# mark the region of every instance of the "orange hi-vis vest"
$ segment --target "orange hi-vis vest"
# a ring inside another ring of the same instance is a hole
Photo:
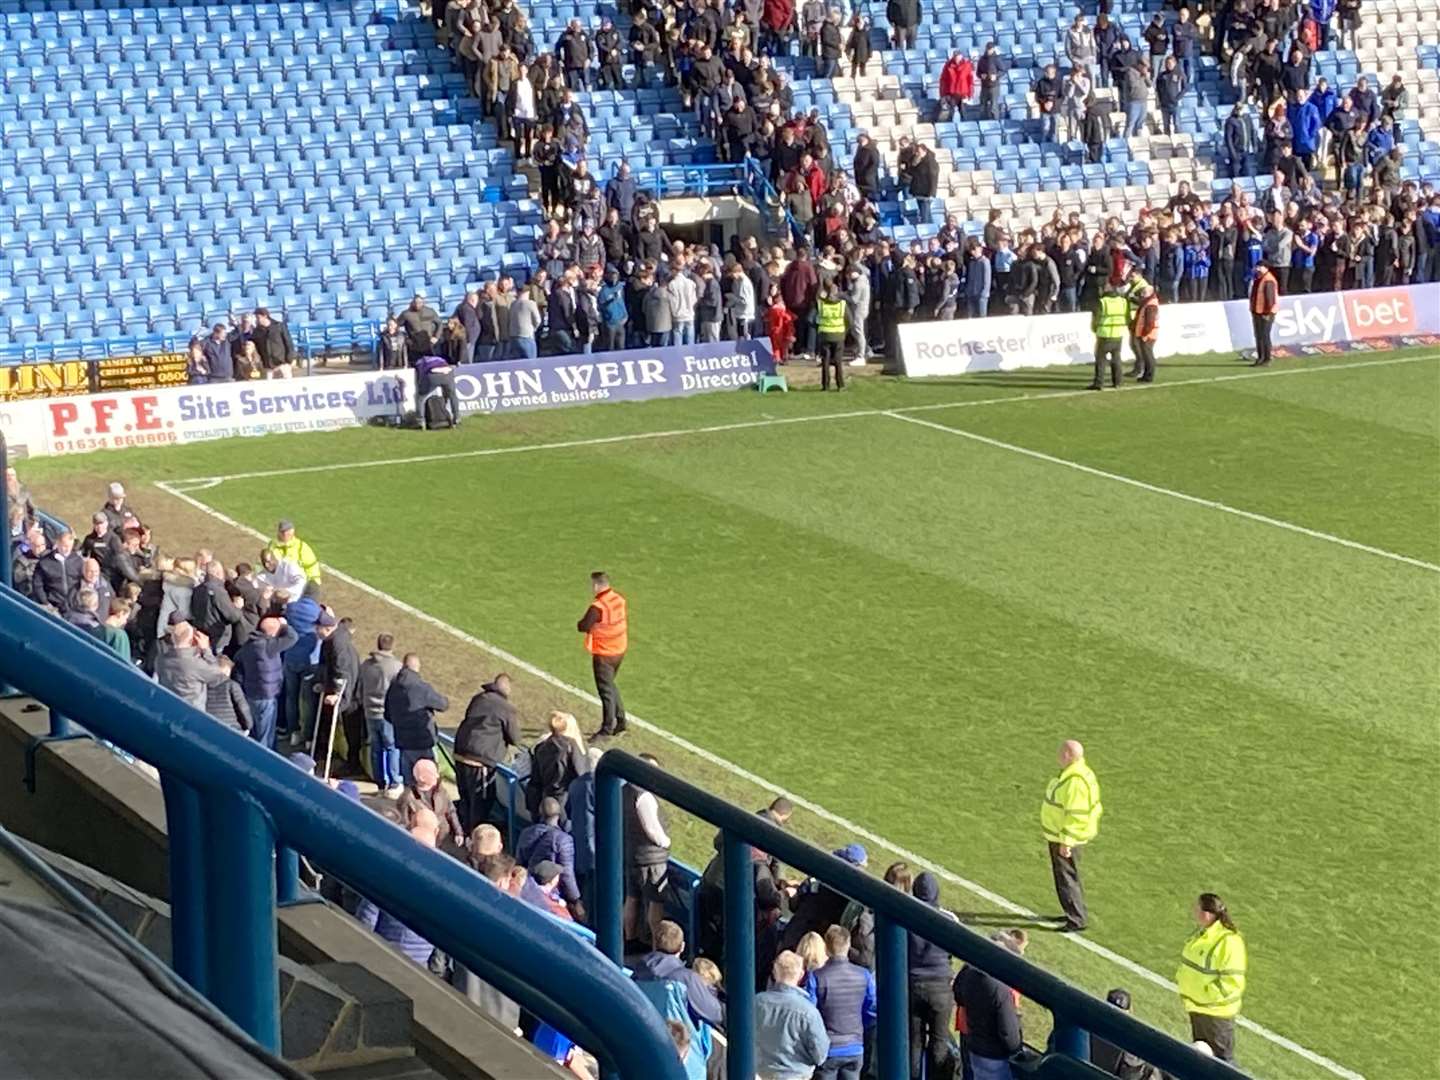
[[[596,656],[611,657],[623,655],[628,647],[627,603],[624,597],[613,589],[607,589],[595,596],[591,606],[599,610],[600,618],[585,635],[585,647],[589,653]]]
[[[1278,305],[1279,290],[1278,281],[1268,267],[1262,265],[1252,284],[1250,299],[1250,309],[1252,314],[1262,316],[1274,315]]]
[[[1154,342],[1158,336],[1159,301],[1153,292],[1141,300],[1136,313],[1133,333],[1137,339],[1149,342]]]

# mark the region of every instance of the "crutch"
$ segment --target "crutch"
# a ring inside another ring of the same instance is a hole
[[[335,681],[335,688],[332,692],[336,699],[332,709],[332,717],[329,730],[327,751],[324,761],[324,770],[322,779],[328,783],[331,773],[333,758],[333,750],[336,734],[336,729],[340,722],[340,703],[346,683],[345,678],[340,678]],[[320,732],[319,715],[317,721],[311,749],[311,758],[317,760],[316,753],[318,746]],[[323,695],[317,712],[323,716],[324,699]]]

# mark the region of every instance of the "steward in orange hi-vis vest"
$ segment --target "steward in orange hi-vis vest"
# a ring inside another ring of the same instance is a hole
[[[1250,291],[1249,304],[1255,341],[1256,357],[1253,366],[1267,366],[1272,360],[1271,337],[1280,295],[1279,282],[1270,267],[1262,263],[1257,269]]]
[[[608,576],[602,572],[591,573],[593,599],[576,628],[585,635],[585,646],[591,657],[597,692],[602,704],[602,723],[598,735],[618,735],[626,729],[627,719],[615,679],[628,647],[628,612],[625,597],[610,587]]]

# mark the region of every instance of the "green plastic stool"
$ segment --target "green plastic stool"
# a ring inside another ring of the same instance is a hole
[[[759,393],[763,394],[772,389],[778,389],[783,392],[788,392],[788,384],[784,376],[778,374],[761,374],[757,386]]]

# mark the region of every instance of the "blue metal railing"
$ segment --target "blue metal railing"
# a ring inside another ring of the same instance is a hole
[[[630,782],[721,829],[724,866],[724,983],[727,993],[728,1080],[754,1080],[755,918],[751,844],[875,912],[876,973],[878,1010],[875,1053],[879,1080],[906,1080],[910,1077],[907,969],[907,932],[916,934],[985,971],[1051,1012],[1054,1020],[1053,1051],[1060,1065],[1088,1062],[1091,1033],[1150,1062],[1180,1080],[1242,1080],[1245,1075],[1226,1063],[1199,1055],[1191,1047],[1094,998],[910,896],[763,820],[622,750],[611,750],[602,757],[597,770],[596,813],[598,893],[597,929],[601,950],[619,963],[623,950],[624,850],[621,786]]]
[[[483,885],[469,868],[437,851],[424,849],[389,823],[318,782],[300,777],[290,763],[241,734],[224,728],[119,660],[95,638],[43,613],[9,587],[9,555],[0,561],[0,678],[161,770],[169,835],[174,970],[268,1050],[279,1050],[276,904],[290,849],[307,854],[508,996],[575,1040],[629,1080],[683,1080],[683,1073],[662,1018],[617,966],[603,961],[586,942],[558,930],[545,914]],[[0,516],[9,501],[0,485]]]
[[[188,332],[123,334],[101,338],[30,342],[0,342],[0,366],[77,361],[96,363],[110,359],[186,352],[192,333]],[[322,323],[288,324],[297,351],[303,360],[308,374],[313,360],[330,352],[348,351],[365,353],[377,358],[381,320],[340,320]],[[206,334],[212,324],[194,327],[193,334]]]
[[[699,941],[698,889],[701,882],[701,874],[688,864],[672,858],[669,863],[671,893],[684,918],[677,919],[685,930],[687,950],[693,952]],[[517,839],[529,819],[522,816],[523,802],[521,791],[523,781],[516,770],[501,763],[495,767],[496,781],[500,788],[498,802],[504,811],[504,842],[506,850],[513,852],[517,849]],[[439,751],[454,769],[454,734],[447,732],[439,732]],[[596,940],[593,932],[577,923],[563,924],[582,932],[587,940]]]

